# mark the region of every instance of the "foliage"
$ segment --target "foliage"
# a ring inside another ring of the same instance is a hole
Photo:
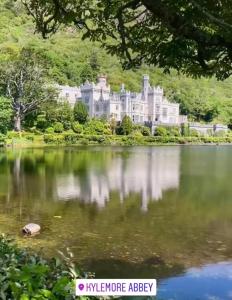
[[[37,115],[36,120],[36,127],[41,130],[44,131],[47,126],[47,122],[46,115],[43,111],[42,113]]]
[[[157,126],[155,129],[155,134],[153,135],[158,136],[167,136],[168,134],[167,128],[161,126]]]
[[[190,129],[189,132],[189,136],[195,137],[199,137],[200,134],[199,133],[196,129]]]
[[[72,125],[72,129],[75,133],[80,134],[83,132],[83,126],[77,122],[73,122]]]
[[[151,135],[151,131],[149,127],[140,125],[133,125],[133,131],[137,131],[139,132],[144,136],[149,136]]]
[[[12,106],[10,99],[2,97],[0,97],[0,133],[5,133],[10,129],[11,125],[12,115],[13,111]]]
[[[231,20],[230,3],[224,2],[207,0],[203,2],[199,0],[194,1],[191,5],[187,2],[171,0],[163,1],[139,0],[127,0],[122,3],[118,0],[106,1],[98,0],[70,1],[58,2],[54,0],[45,1],[31,0],[22,0],[28,11],[34,18],[37,30],[45,37],[54,33],[60,28],[60,24],[70,25],[75,24],[77,28],[84,30],[84,38],[89,38],[94,41],[98,40],[111,54],[116,54],[125,62],[124,67],[136,67],[144,62],[148,64],[163,67],[168,71],[172,68],[194,76],[210,76],[214,74],[221,80],[231,75],[231,59],[230,55],[231,45]]]
[[[54,132],[54,128],[53,127],[50,127],[46,128],[45,132],[49,134],[53,134]]]
[[[64,131],[64,127],[62,123],[60,122],[55,122],[54,125],[54,132],[57,133],[62,133]]]
[[[111,145],[128,145],[126,146],[135,145],[148,145],[171,144],[203,144],[232,143],[232,136],[197,136],[199,137],[191,136],[187,137],[179,136],[142,136],[140,132],[136,132],[133,134],[120,136],[114,135],[103,136],[101,135],[85,135],[72,133],[52,134],[45,134],[44,139],[45,143],[49,144],[58,145],[94,145],[98,144]]]
[[[80,101],[76,102],[76,103],[74,107],[74,117],[75,121],[77,121],[81,124],[85,124],[88,118],[88,111],[85,104],[81,101]]]
[[[31,113],[37,109],[41,104],[42,102],[47,101],[54,99],[56,94],[54,88],[49,87],[45,78],[45,72],[43,69],[38,57],[31,50],[27,49],[23,49],[18,57],[11,61],[1,64],[0,74],[0,90],[3,95],[11,99],[14,112],[14,117],[15,123],[14,127],[16,131],[21,131],[21,121],[26,115]]]
[[[88,135],[92,135],[96,134],[98,135],[102,135],[107,134],[105,135],[111,134],[111,132],[106,123],[104,120],[96,119],[91,119],[85,124],[84,129],[84,133]]]
[[[129,116],[124,116],[123,118],[120,126],[121,132],[124,135],[128,135],[132,132],[133,128],[133,124]]]
[[[6,141],[6,136],[0,133],[0,147],[4,146]]]
[[[71,129],[71,125],[73,121],[73,110],[69,103],[65,101],[63,102],[58,102],[46,103],[42,108],[44,114],[45,112],[46,118],[46,127],[51,126],[53,126],[55,122],[59,122],[63,124],[64,129],[67,130]]]
[[[12,241],[2,235],[0,238],[0,258],[1,274],[0,278],[1,286],[1,299],[18,299],[22,300],[37,299],[75,299],[74,292],[74,279],[79,276],[72,264],[68,265],[66,263],[62,263],[57,259],[46,260],[36,254],[31,254],[23,249],[19,249]]]

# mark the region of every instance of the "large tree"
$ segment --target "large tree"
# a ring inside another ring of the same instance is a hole
[[[45,37],[57,31],[61,24],[69,25],[74,24],[79,28],[84,30],[83,38],[87,38],[100,41],[105,48],[111,53],[115,53],[121,57],[125,67],[133,67],[145,63],[161,67],[168,71],[173,68],[190,75],[197,76],[203,75],[208,76],[216,75],[218,79],[224,79],[230,76],[232,71],[232,19],[231,0],[126,0],[122,1],[114,0],[22,0],[35,21],[37,30]]]
[[[31,50],[23,49],[19,56],[11,61],[10,62],[2,63],[0,67],[0,93],[12,100],[12,103],[14,119],[14,129],[17,131],[21,131],[21,123],[24,118],[29,114],[36,110],[43,102],[48,101],[54,100],[57,95],[56,91],[52,86],[47,83],[46,77],[46,73],[41,64],[38,58]]]

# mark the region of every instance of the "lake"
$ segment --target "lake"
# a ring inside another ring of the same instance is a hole
[[[176,146],[144,147],[95,147],[81,147],[5,150],[0,151],[0,231],[11,234],[16,237],[19,244],[43,252],[45,256],[59,255],[58,250],[67,255],[72,251],[76,262],[83,270],[95,272],[97,278],[158,278],[158,299],[232,299],[232,146]],[[41,234],[33,238],[22,238],[20,229],[29,222],[39,223],[42,228]]]

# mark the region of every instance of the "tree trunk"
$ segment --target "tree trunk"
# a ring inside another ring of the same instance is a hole
[[[21,130],[21,116],[18,114],[17,113],[14,119],[14,130],[18,132],[22,131]]]

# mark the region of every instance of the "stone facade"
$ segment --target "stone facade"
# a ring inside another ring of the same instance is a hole
[[[124,84],[121,85],[121,88],[119,93],[112,92],[110,86],[107,82],[106,76],[99,76],[97,84],[88,82],[76,88],[64,86],[59,86],[60,90],[60,98],[65,99],[72,105],[74,105],[76,101],[82,101],[85,103],[91,118],[96,117],[96,118],[105,117],[109,119],[113,118],[117,121],[121,121],[125,115],[129,116],[135,124],[143,124],[148,122],[152,124],[162,124],[179,125],[182,119],[179,113],[179,104],[170,102],[165,98],[163,89],[159,86],[155,87],[151,87],[148,75],[143,75],[141,92],[137,93],[131,92],[126,90]]]

